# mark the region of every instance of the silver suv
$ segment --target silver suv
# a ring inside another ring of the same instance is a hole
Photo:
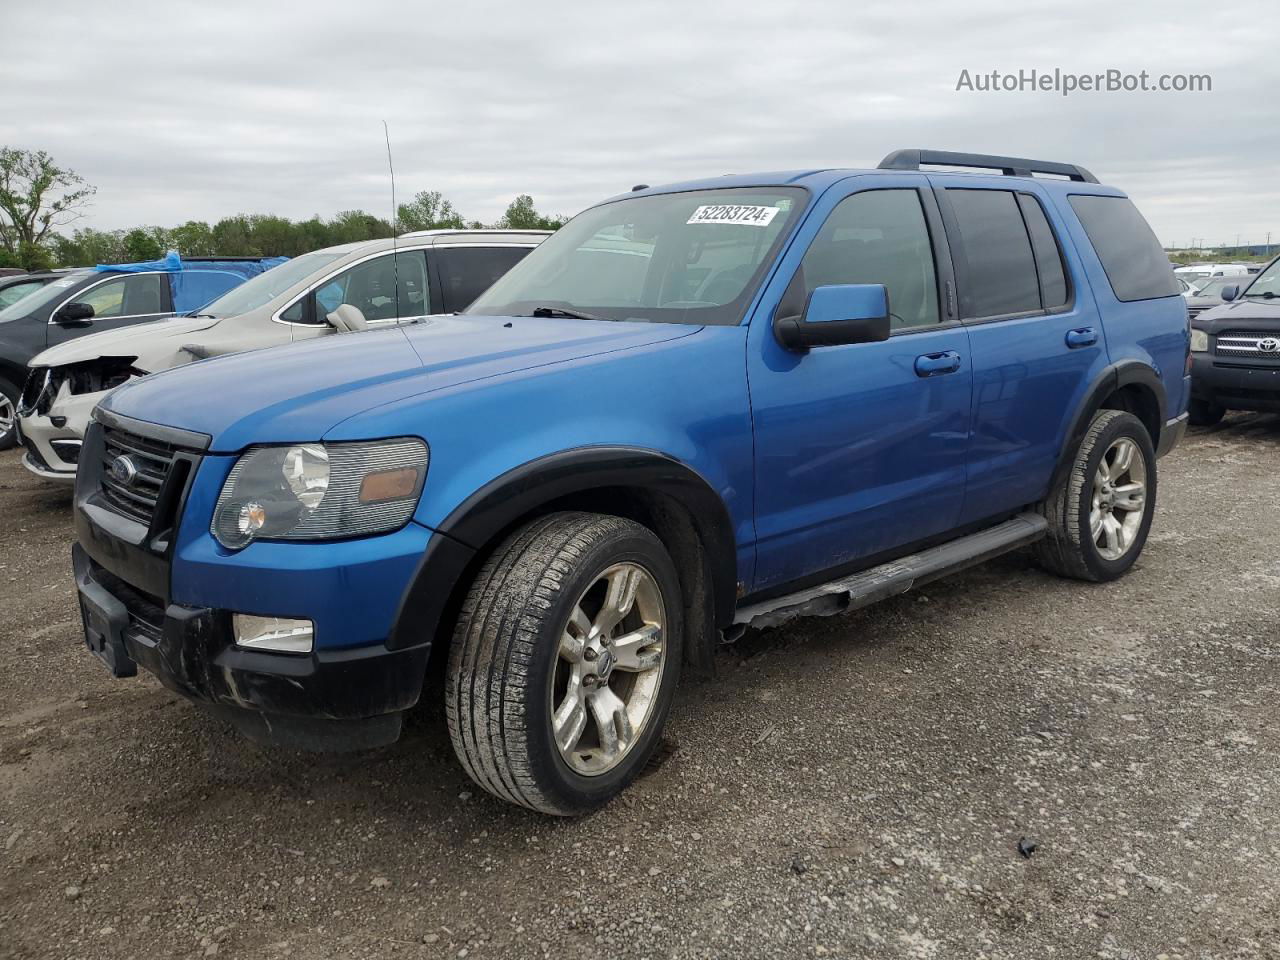
[[[462,310],[547,236],[545,231],[441,230],[406,234],[396,239],[374,240],[327,248],[294,258],[244,283],[191,315],[93,334],[49,349],[33,358],[18,412],[27,469],[46,480],[74,482],[80,447],[92,410],[108,391],[134,378],[209,357],[268,347],[340,332],[350,332]]]

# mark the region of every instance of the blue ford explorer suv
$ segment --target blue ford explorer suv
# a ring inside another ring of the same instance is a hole
[[[431,676],[440,678],[452,741],[467,773],[492,794],[540,811],[567,815],[597,807],[633,778],[657,745],[682,668],[708,668],[717,642],[803,614],[830,614],[867,604],[1027,544],[1049,571],[1099,582],[1125,574],[1144,547],[1155,502],[1158,460],[1184,433],[1190,353],[1186,308],[1154,234],[1126,196],[1073,165],[908,149],[872,170],[821,170],[736,176],[633,191],[580,213],[459,315],[427,318],[410,326],[207,361],[128,383],[103,401],[87,437],[77,484],[75,566],[88,645],[120,677],[142,667],[258,738],[314,749],[347,749],[391,742]],[[969,166],[978,173],[925,172],[934,165]]]

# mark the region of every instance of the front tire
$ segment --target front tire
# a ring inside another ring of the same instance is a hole
[[[17,407],[20,395],[20,390],[5,379],[0,378],[0,451],[11,449],[17,444]]]
[[[1049,522],[1049,535],[1035,545],[1037,559],[1043,567],[1062,576],[1099,583],[1116,579],[1129,570],[1142,552],[1152,520],[1157,490],[1156,458],[1151,438],[1140,419],[1124,411],[1107,409],[1096,412],[1078,448],[1069,473],[1040,507]]]
[[[510,536],[483,565],[462,606],[453,638],[446,682],[446,711],[452,744],[466,772],[478,785],[498,797],[550,815],[577,815],[597,808],[619,793],[643,768],[657,746],[678,682],[682,650],[681,594],[674,565],[658,538],[645,527],[623,518],[589,513],[559,513],[536,519]]]

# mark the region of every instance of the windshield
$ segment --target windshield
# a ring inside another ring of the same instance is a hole
[[[77,284],[87,276],[87,272],[78,272],[52,282],[33,292],[0,311],[0,322],[29,316],[49,304],[54,302],[67,295],[69,288]]]
[[[1220,277],[1208,280],[1203,283],[1198,290],[1197,295],[1202,296],[1219,296],[1222,289],[1230,283],[1238,283],[1240,278],[1226,277]]]
[[[1280,258],[1269,264],[1261,273],[1256,276],[1243,295],[1250,297],[1261,297],[1268,298],[1280,296]]]
[[[531,315],[535,310],[584,314],[598,319],[721,325],[739,323],[759,277],[804,206],[807,191],[792,186],[698,191],[629,198],[590,208],[561,228],[507,273],[465,311],[470,314]]]
[[[290,260],[252,278],[201,308],[198,314],[220,318],[237,316],[261,307],[341,256],[341,252],[317,251]]]

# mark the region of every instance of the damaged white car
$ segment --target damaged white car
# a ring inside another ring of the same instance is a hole
[[[18,408],[24,467],[50,481],[74,482],[82,440],[92,411],[105,394],[128,380],[210,357],[279,345],[338,332],[349,332],[462,310],[547,236],[544,231],[444,230],[406,234],[395,240],[377,240],[332,247],[299,256],[252,279],[190,315],[91,335],[49,349],[33,358]]]

